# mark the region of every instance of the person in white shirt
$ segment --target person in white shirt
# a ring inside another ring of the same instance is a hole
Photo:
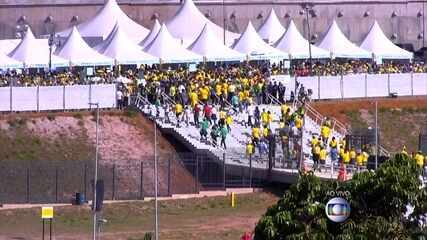
[[[213,105],[211,111],[211,118],[213,122],[213,124],[216,124],[217,123],[218,115],[216,107]]]
[[[186,106],[184,112],[184,119],[187,126],[191,125],[190,124],[190,118],[191,110],[189,106]]]
[[[254,113],[254,109],[253,105],[249,105],[247,109],[248,117],[248,122],[247,124],[251,127],[253,127],[253,123],[252,120],[253,122]]]
[[[123,94],[121,90],[118,90],[117,93],[117,101],[118,109],[122,109],[123,105]]]

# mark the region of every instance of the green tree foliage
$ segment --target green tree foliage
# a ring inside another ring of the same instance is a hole
[[[427,192],[425,188],[421,188],[421,182],[419,178],[421,170],[412,159],[405,155],[399,154],[381,165],[378,170],[359,173],[354,175],[352,180],[346,182],[330,181],[322,181],[312,173],[301,174],[297,183],[292,185],[276,205],[270,207],[258,223],[255,229],[255,240],[290,239],[412,239],[427,232],[425,228],[420,227],[419,221],[421,216],[427,213]],[[351,215],[345,223],[332,223],[325,214],[325,205],[331,197],[330,192],[348,192],[347,200],[351,206]],[[405,217],[408,204],[414,207],[414,211],[409,217]]]

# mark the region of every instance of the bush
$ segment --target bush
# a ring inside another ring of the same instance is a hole
[[[127,108],[126,107],[125,115],[130,118],[134,118],[138,116],[139,112],[140,111],[136,108],[132,106]]]

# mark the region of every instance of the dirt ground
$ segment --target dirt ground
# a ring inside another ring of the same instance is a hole
[[[400,97],[398,98],[383,98],[364,100],[321,101],[312,104],[319,112],[325,116],[329,116],[334,117],[351,128],[355,129],[366,128],[375,126],[375,101],[378,100],[378,121],[380,132],[380,142],[386,149],[392,152],[399,152],[404,145],[411,151],[418,151],[418,138],[421,131],[427,128],[427,97]]]

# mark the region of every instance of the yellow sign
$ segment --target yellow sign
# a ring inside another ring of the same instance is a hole
[[[231,195],[231,207],[234,208],[236,207],[236,197],[234,192],[232,192]]]
[[[53,207],[42,207],[42,213],[41,215],[42,219],[53,219],[54,213]]]

